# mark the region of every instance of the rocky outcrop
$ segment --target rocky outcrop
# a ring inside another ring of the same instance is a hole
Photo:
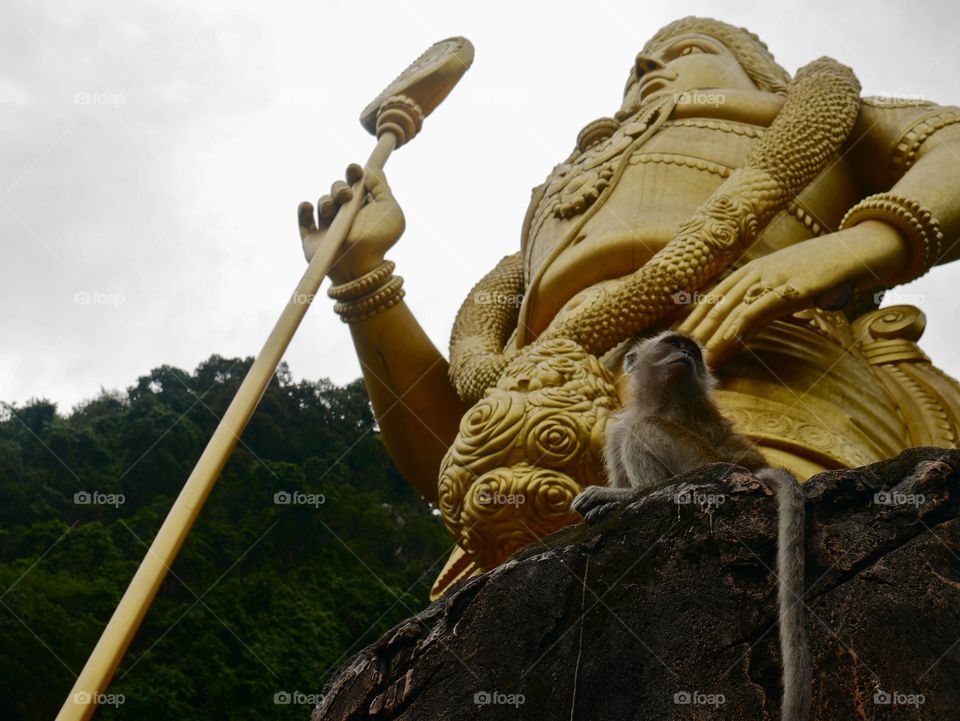
[[[776,617],[775,541],[776,505],[768,490],[742,468],[718,463],[687,474],[673,484],[642,493],[597,524],[572,526],[526,548],[496,570],[464,583],[354,657],[331,682],[313,720],[559,719],[778,719],[780,698],[780,666]],[[814,719],[954,719],[960,702],[960,450],[912,449],[895,459],[865,467],[819,474],[808,482],[806,606],[814,669]]]

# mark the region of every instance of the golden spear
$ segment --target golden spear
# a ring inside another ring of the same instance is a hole
[[[322,281],[336,259],[365,195],[362,178],[354,186],[352,199],[341,207],[300,281],[172,507],[59,712],[56,721],[84,721],[92,715],[204,503],[258,403]],[[379,139],[366,164],[366,169],[381,170],[393,150],[417,135],[423,121],[447,95],[472,63],[474,52],[470,41],[457,36],[434,44],[385,89],[361,114],[361,124]]]

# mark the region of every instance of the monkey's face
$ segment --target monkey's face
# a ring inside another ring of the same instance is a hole
[[[678,381],[692,382],[704,387],[709,386],[709,375],[700,345],[690,337],[674,331],[668,331],[652,338],[640,342],[627,353],[624,360],[624,371],[632,374],[648,388],[665,383],[671,384]]]

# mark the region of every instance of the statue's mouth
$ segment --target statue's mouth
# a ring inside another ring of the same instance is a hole
[[[668,88],[671,83],[677,79],[677,75],[664,69],[649,72],[644,75],[641,81],[639,89],[639,97],[642,102],[652,94]]]

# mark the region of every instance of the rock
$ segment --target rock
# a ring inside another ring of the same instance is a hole
[[[313,721],[360,719],[614,720],[627,719],[778,719],[781,692],[774,577],[776,505],[768,490],[742,468],[718,463],[685,475],[675,483],[642,493],[597,524],[569,527],[523,550],[498,569],[462,584],[355,656],[331,682]],[[921,447],[876,465],[819,474],[808,482],[806,606],[814,669],[814,719],[943,719],[956,717],[960,694],[960,451]],[[678,492],[694,502],[677,504]]]

